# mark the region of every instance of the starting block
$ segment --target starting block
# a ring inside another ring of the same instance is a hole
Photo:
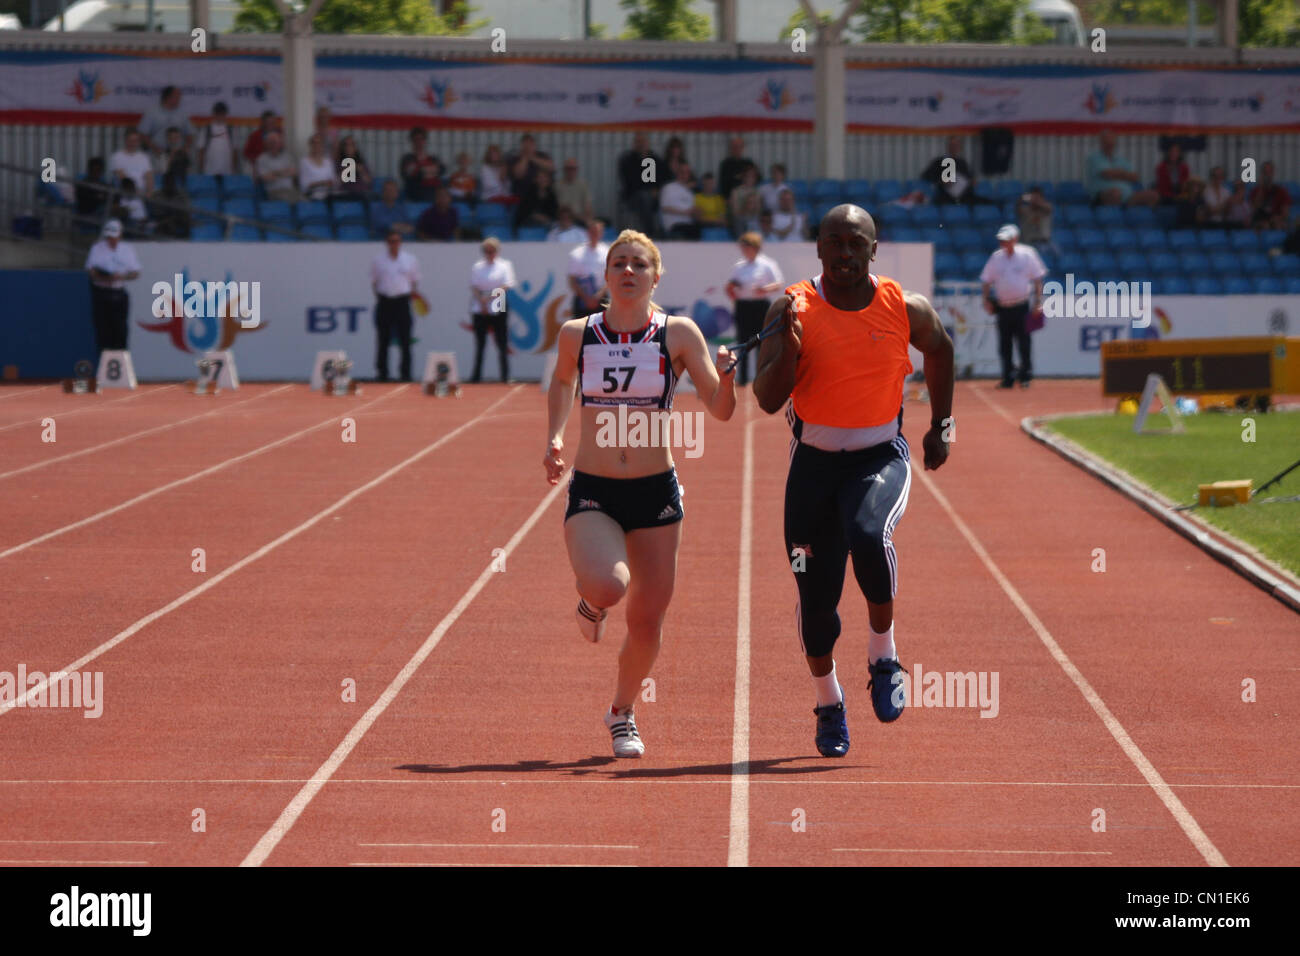
[[[324,395],[358,394],[357,382],[351,378],[350,372],[352,364],[344,350],[318,351],[311,376],[311,389],[322,389]]]
[[[449,352],[436,352],[430,351],[427,355],[422,381],[424,394],[439,397],[444,397],[449,394],[459,398],[462,393],[457,370],[455,353]]]
[[[138,386],[130,352],[126,350],[106,350],[101,353],[96,379],[97,389],[113,387],[134,389]]]
[[[234,390],[238,388],[238,380],[232,353],[228,351],[208,352],[196,362],[198,370],[198,378],[187,385],[188,390],[195,394],[216,394],[223,387]]]
[[[1252,480],[1247,479],[1222,481],[1198,485],[1198,504],[1202,506],[1223,507],[1249,503],[1251,496]]]
[[[93,373],[93,365],[87,360],[81,359],[74,366],[74,378],[62,380],[62,388],[65,393],[79,394],[94,393],[99,391],[96,377]]]

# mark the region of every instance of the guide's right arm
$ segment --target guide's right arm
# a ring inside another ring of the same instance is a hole
[[[773,415],[782,408],[793,391],[802,330],[802,325],[791,307],[791,297],[783,295],[774,301],[765,317],[764,327],[784,312],[784,320],[780,335],[773,335],[761,341],[757,364],[758,370],[753,383],[753,390],[761,410]]]
[[[552,485],[557,484],[567,465],[560,456],[563,446],[563,434],[572,406],[578,383],[578,373],[577,362],[585,320],[579,319],[566,321],[562,326],[557,339],[557,360],[548,392],[548,417],[547,448],[544,461],[548,482]]]

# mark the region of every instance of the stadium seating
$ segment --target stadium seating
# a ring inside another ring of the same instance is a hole
[[[842,194],[844,201],[851,202],[865,207],[873,203],[873,192],[871,182],[866,179],[845,180]],[[796,196],[796,201],[800,198]]]
[[[1100,206],[1093,209],[1095,221],[1100,225],[1105,226],[1112,226],[1119,225],[1125,221],[1121,207],[1115,206]]]
[[[1124,220],[1127,225],[1133,228],[1153,227],[1157,225],[1157,217],[1151,208],[1143,206],[1125,207],[1124,214]]]
[[[521,226],[516,232],[516,239],[520,241],[544,241],[547,237],[548,229],[541,226]]]
[[[332,204],[331,212],[333,220],[337,225],[348,224],[368,224],[367,204],[358,199],[339,199]]]
[[[1222,283],[1226,294],[1235,295],[1244,295],[1253,294],[1255,290],[1255,283],[1250,279],[1240,276],[1231,276],[1224,279]]]
[[[1196,233],[1190,230],[1177,230],[1167,233],[1167,246],[1174,251],[1188,251],[1198,248],[1198,243]]]
[[[1224,286],[1222,281],[1213,277],[1202,275],[1198,275],[1191,279],[1191,293],[1201,295],[1220,295],[1224,294]]]
[[[230,216],[235,216],[247,219],[254,219],[258,218],[257,206],[252,198],[242,197],[224,199],[221,209],[223,213]]]
[[[935,270],[936,278],[943,280],[960,280],[968,277],[963,269],[961,257],[954,253],[945,252],[935,254]]]
[[[1260,235],[1251,229],[1241,229],[1228,232],[1229,247],[1238,251],[1255,251],[1261,249]]]
[[[1284,290],[1283,280],[1272,276],[1263,276],[1254,278],[1254,292],[1257,294],[1283,294]]]
[[[1074,181],[1057,182],[1051,198],[1055,203],[1062,204],[1072,203],[1077,204],[1089,203],[1091,199],[1082,182]]]
[[[1005,218],[1001,209],[997,206],[980,204],[972,208],[972,221],[977,225],[991,226],[1002,222]]]
[[[1119,271],[1132,279],[1140,281],[1147,279],[1150,271],[1146,256],[1142,252],[1130,249],[1119,253],[1116,258]]]
[[[968,225],[973,221],[970,207],[963,205],[944,205],[936,207],[940,222],[947,226],[962,225]]]
[[[902,181],[889,179],[877,181],[874,185],[874,197],[877,205],[883,205],[901,197],[905,191]]]
[[[1229,248],[1228,234],[1224,230],[1214,229],[1204,229],[1199,232],[1200,248],[1208,253],[1218,250],[1225,250]]]
[[[1064,205],[1057,210],[1061,219],[1065,224],[1073,226],[1091,226],[1095,224],[1095,214],[1092,207],[1084,205]]]
[[[258,227],[246,224],[240,224],[238,223],[231,226],[231,240],[241,242],[255,242],[262,241],[263,237],[262,231]]]
[[[711,241],[722,242],[729,241],[733,238],[730,233],[726,228],[720,227],[707,227],[702,230],[701,239],[705,241]],[[608,229],[605,242],[613,241],[608,235]]]
[[[841,180],[829,179],[816,179],[811,182],[810,197],[814,203],[825,203],[840,204],[844,191],[844,184]]]
[[[1166,275],[1161,278],[1160,287],[1160,294],[1169,295],[1184,295],[1192,293],[1191,283],[1186,277],[1179,275]]]
[[[322,222],[318,220],[313,220],[302,224],[299,229],[304,235],[314,239],[328,240],[334,238],[331,224],[328,222]]]
[[[938,208],[930,205],[923,205],[912,208],[912,224],[920,226],[929,226],[938,225],[941,220]]]
[[[310,224],[329,224],[331,219],[328,205],[322,201],[299,201],[295,207],[295,218],[300,227]]]
[[[1217,276],[1224,277],[1232,275],[1237,275],[1242,272],[1241,263],[1237,253],[1226,250],[1220,250],[1209,253],[1211,273]]]
[[[972,281],[977,280],[988,260],[991,253],[981,251],[967,250],[960,253],[961,266],[963,271]]]
[[[1158,251],[1150,251],[1147,255],[1149,268],[1153,273],[1168,274],[1176,274],[1179,268],[1178,258],[1174,253],[1162,249]]]
[[[1296,294],[1300,294],[1300,276],[1289,276],[1282,279],[1283,291],[1287,295]]]
[[[225,228],[219,223],[208,219],[195,224],[191,230],[190,238],[195,241],[220,241],[225,239]]]
[[[1264,250],[1280,247],[1284,244],[1286,237],[1286,232],[1283,230],[1267,230],[1259,233],[1259,244]]]
[[[1105,235],[1107,243],[1112,250],[1116,252],[1138,249],[1139,245],[1137,232],[1133,229],[1121,226],[1113,226],[1105,228]]]
[[[222,178],[221,188],[223,197],[228,200],[233,199],[242,199],[256,200],[257,196],[256,186],[251,176],[243,175],[227,175]]]
[[[1261,277],[1273,275],[1272,258],[1265,253],[1257,251],[1241,252],[1238,256],[1242,273],[1251,277]]]
[[[1089,273],[1095,276],[1107,277],[1118,276],[1120,270],[1115,254],[1105,250],[1085,251],[1084,257]]]
[[[352,223],[342,223],[337,228],[337,238],[342,241],[366,241],[370,238],[368,227],[362,224]]]
[[[1076,234],[1076,247],[1084,251],[1110,248],[1105,232],[1095,229],[1080,229]]]
[[[1146,250],[1167,250],[1169,246],[1165,231],[1156,227],[1144,227],[1137,230],[1138,244],[1139,248]]]
[[[1300,256],[1290,254],[1271,257],[1274,274],[1282,277],[1295,276],[1300,276]]]
[[[949,233],[953,245],[959,249],[972,248],[992,251],[995,240],[992,236],[987,236],[973,227],[956,227],[944,230]]]
[[[1210,261],[1207,255],[1198,251],[1183,251],[1177,253],[1180,271],[1187,276],[1204,275],[1210,273]]]
[[[216,177],[211,175],[197,174],[190,174],[186,176],[185,189],[192,199],[200,197],[219,197],[220,191]]]

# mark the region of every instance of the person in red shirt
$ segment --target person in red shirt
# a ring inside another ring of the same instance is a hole
[[[1252,223],[1256,228],[1269,230],[1286,229],[1289,217],[1290,197],[1286,189],[1274,181],[1274,163],[1267,161],[1261,165],[1259,182],[1250,193],[1250,202],[1252,210]]]
[[[250,134],[245,143],[243,150],[243,154],[248,163],[250,168],[254,167],[257,159],[265,149],[265,138],[267,134],[278,129],[279,125],[275,113],[268,109],[261,114],[260,126]]]
[[[1176,142],[1167,148],[1165,160],[1156,166],[1156,190],[1160,197],[1160,204],[1173,204],[1178,201],[1190,176],[1189,166],[1182,158],[1181,147]]]

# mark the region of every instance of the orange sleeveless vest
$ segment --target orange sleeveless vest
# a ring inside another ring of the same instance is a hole
[[[795,412],[805,423],[846,428],[872,427],[885,424],[899,415],[906,376],[913,370],[908,351],[910,328],[903,293],[898,281],[874,275],[878,287],[870,306],[857,312],[835,309],[818,293],[813,280],[805,280],[786,288],[786,295],[801,295],[807,307],[798,315],[802,324],[801,350],[796,365],[796,379],[792,395]]]

